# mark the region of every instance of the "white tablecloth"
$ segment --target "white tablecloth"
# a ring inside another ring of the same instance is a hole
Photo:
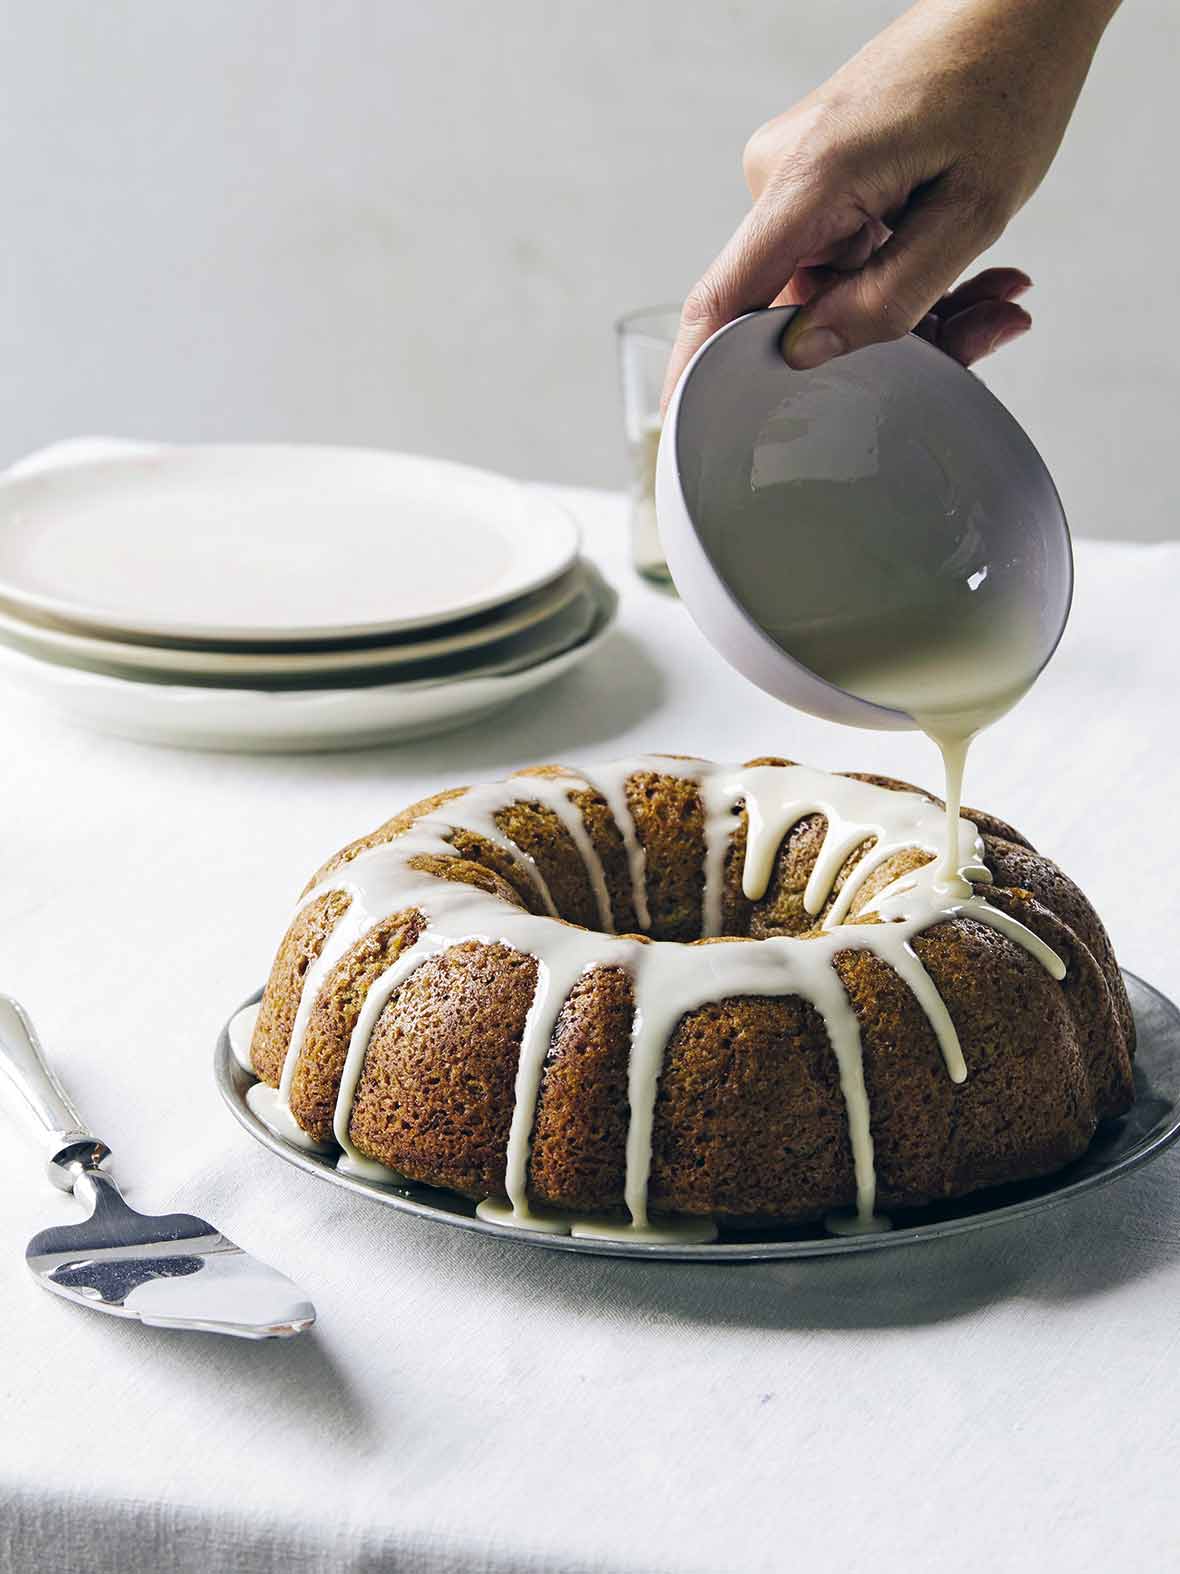
[[[397,750],[323,757],[253,759],[156,750],[71,730],[2,694],[0,985],[26,1002],[80,1106],[111,1145],[131,1200],[149,1209],[193,1208],[308,1287],[321,1317],[313,1335],[265,1346],[140,1328],[53,1301],[27,1279],[20,1252],[33,1229],[69,1216],[75,1204],[50,1190],[6,1114],[0,1156],[0,1568],[26,1570],[676,1571],[1164,1569],[1180,1560],[1174,1501],[1180,1462],[1180,1149],[1117,1186],[1026,1223],[931,1246],[849,1259],[735,1268],[640,1264],[545,1253],[403,1218],[302,1175],[254,1145],[217,1101],[210,1061],[220,1023],[262,980],[297,889],[323,856],[434,785],[497,776],[531,760],[585,762],[653,749],[736,759],[773,751],[834,768],[870,768],[938,785],[932,748],[917,736],[859,734],[786,712],[722,666],[673,600],[637,582],[624,566],[620,499],[572,493],[592,550],[624,592],[620,633],[589,667],[475,730]],[[1081,879],[1107,921],[1123,963],[1180,996],[1174,820],[1180,789],[1176,688],[1180,662],[1180,548],[1081,544],[1075,615],[1062,650],[1032,696],[976,748],[967,797],[1010,819]]]

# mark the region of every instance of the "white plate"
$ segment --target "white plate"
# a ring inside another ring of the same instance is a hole
[[[408,741],[459,728],[558,678],[591,656],[607,635],[616,617],[616,597],[604,586],[597,620],[587,638],[552,658],[510,674],[422,684],[394,683],[364,687],[282,690],[205,688],[131,681],[46,663],[0,647],[0,673],[42,703],[82,725],[142,741],[180,747],[256,753],[329,751]]]
[[[566,513],[541,492],[489,472],[418,456],[359,449],[245,445],[156,448],[20,471],[0,480],[0,595],[8,602],[87,630],[164,638],[219,641],[332,640],[405,632],[467,617],[534,591],[570,569],[578,552],[578,529]]]
[[[460,658],[475,668],[498,658],[506,640],[522,645],[530,639],[547,644],[570,613],[580,606],[591,607],[593,571],[580,564],[545,588],[511,604],[502,616],[495,614],[457,632],[424,639],[412,636],[394,644],[374,643],[344,648],[320,646],[298,651],[272,651],[259,648],[229,651],[201,647],[133,643],[79,634],[54,626],[31,622],[0,607],[0,643],[41,660],[138,680],[271,686],[277,682],[311,685],[334,677],[339,681],[353,674]]]
[[[195,673],[180,674],[133,669],[98,660],[78,663],[31,654],[43,664],[132,682],[139,685],[268,692],[321,691],[327,689],[354,689],[376,685],[418,688],[516,672],[553,658],[586,639],[599,619],[606,589],[601,577],[589,570],[575,599],[542,624],[475,650],[410,664],[386,663],[371,660],[356,670],[306,672],[271,675],[257,674],[244,678],[224,674],[208,677]]]

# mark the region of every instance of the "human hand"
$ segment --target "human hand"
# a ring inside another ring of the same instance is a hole
[[[956,277],[997,238],[1043,178],[1059,146],[1098,40],[1119,0],[920,0],[816,91],[754,133],[742,159],[754,205],[735,235],[687,297],[665,384],[665,402],[691,355],[712,333],[746,311],[774,304],[804,304],[784,335],[784,356],[797,370],[815,367],[839,354],[918,329],[966,365],[1028,329],[1032,318],[1013,300],[1031,281],[1016,269],[990,269],[947,294]]]

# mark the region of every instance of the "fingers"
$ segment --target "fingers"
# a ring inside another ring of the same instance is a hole
[[[1021,270],[1008,267],[997,267],[984,270],[947,294],[931,308],[939,318],[949,317],[967,308],[986,301],[1011,301],[1032,286],[1032,280]]]
[[[967,367],[1026,332],[1031,325],[1031,316],[1013,300],[1031,287],[1031,279],[1021,270],[1006,267],[985,270],[942,297],[916,327],[916,332]]]
[[[809,263],[820,264],[833,273],[852,273],[862,268],[875,251],[890,239],[892,231],[875,216],[863,216],[859,228],[845,239],[829,246],[821,258],[803,260],[805,266]]]
[[[932,188],[925,197],[914,201],[898,221],[891,239],[871,256],[860,271],[831,283],[794,318],[784,338],[784,356],[796,370],[812,369],[845,352],[899,337],[918,323],[967,264],[995,237],[994,229],[951,192]]]
[[[752,209],[722,253],[690,293],[684,304],[679,333],[668,364],[662,403],[664,407],[690,358],[713,333],[747,311],[770,305],[790,281],[801,259],[825,256],[834,247],[855,238],[865,225],[865,215],[847,199],[836,199],[818,182],[769,189]]]
[[[948,319],[936,318],[938,326],[935,342],[944,351],[965,366],[969,366],[1025,333],[1031,326],[1032,319],[1029,313],[1018,304],[1002,301],[981,301]]]
[[[776,305],[805,304],[828,287],[842,274],[853,272],[862,267],[875,250],[887,241],[892,233],[880,220],[871,216],[864,218],[858,230],[846,239],[830,245],[821,259],[807,259],[799,263],[789,282],[771,304]]]

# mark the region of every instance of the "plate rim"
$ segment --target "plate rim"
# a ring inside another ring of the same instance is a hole
[[[492,714],[584,665],[613,636],[618,622],[618,594],[603,580],[597,618],[588,634],[564,651],[517,671],[429,682],[271,690],[144,683],[42,661],[0,644],[0,676],[74,724],[99,733],[163,747],[255,754],[320,752],[396,746],[480,723]],[[398,716],[388,713],[395,700],[403,701]],[[422,710],[428,704],[433,720],[423,719]]]
[[[317,705],[326,706],[334,699],[367,694],[414,693],[445,689],[472,688],[480,684],[507,685],[570,657],[585,653],[616,625],[618,618],[618,595],[602,576],[594,577],[588,587],[596,602],[596,614],[587,633],[564,650],[517,670],[460,675],[438,680],[429,679],[362,685],[343,683],[304,688],[231,687],[186,683],[160,683],[44,660],[0,642],[0,673],[7,662],[13,672],[42,675],[64,688],[85,688],[141,695],[146,689],[195,707],[233,696],[245,702]]]
[[[424,634],[395,642],[320,646],[305,650],[229,650],[118,639],[23,619],[0,599],[0,645],[41,661],[90,671],[89,661],[125,666],[132,671],[121,675],[132,681],[189,680],[194,687],[211,678],[238,678],[263,683],[277,678],[314,677],[396,667],[481,652],[486,646],[534,632],[574,606],[580,596],[593,594],[594,587],[584,561],[579,561],[546,585],[509,603],[475,626],[431,638]]]
[[[80,633],[92,636],[103,633],[200,642],[231,641],[244,644],[303,641],[324,643],[383,635],[393,636],[472,617],[536,591],[571,568],[578,558],[582,530],[575,516],[546,488],[482,467],[405,451],[360,445],[300,443],[195,443],[151,445],[129,451],[92,456],[0,473],[0,530],[7,523],[10,497],[51,491],[56,482],[74,486],[99,473],[142,471],[176,458],[206,460],[222,456],[265,455],[280,459],[286,454],[314,455],[336,460],[392,460],[412,463],[469,478],[479,477],[519,491],[521,498],[548,523],[540,532],[564,536],[564,545],[542,566],[521,577],[512,587],[473,597],[443,614],[425,614],[420,617],[383,619],[366,623],[286,625],[224,625],[155,618],[138,613],[133,624],[122,614],[12,584],[0,571],[0,595],[11,606],[22,606],[71,625]]]
[[[229,1042],[229,1025],[237,1014],[262,998],[261,987],[236,1009],[221,1029],[214,1055],[214,1076],[218,1091],[237,1122],[260,1144],[280,1158],[321,1179],[406,1214],[439,1224],[540,1248],[591,1255],[661,1261],[732,1263],[826,1257],[915,1246],[1009,1223],[1073,1201],[1130,1174],[1161,1155],[1180,1138],[1180,1099],[1173,1103],[1170,1123],[1107,1169],[1091,1173],[1029,1197],[953,1218],[876,1234],[773,1241],[725,1241],[689,1246],[565,1236],[503,1225],[411,1195],[395,1187],[338,1172],[334,1164],[296,1147],[271,1132],[247,1105],[235,1086],[236,1075],[249,1076],[233,1055]],[[1168,996],[1129,969],[1121,968],[1122,976],[1164,1007],[1174,1029],[1180,1034],[1180,1009]],[[414,1190],[447,1197],[431,1188],[414,1186]]]

